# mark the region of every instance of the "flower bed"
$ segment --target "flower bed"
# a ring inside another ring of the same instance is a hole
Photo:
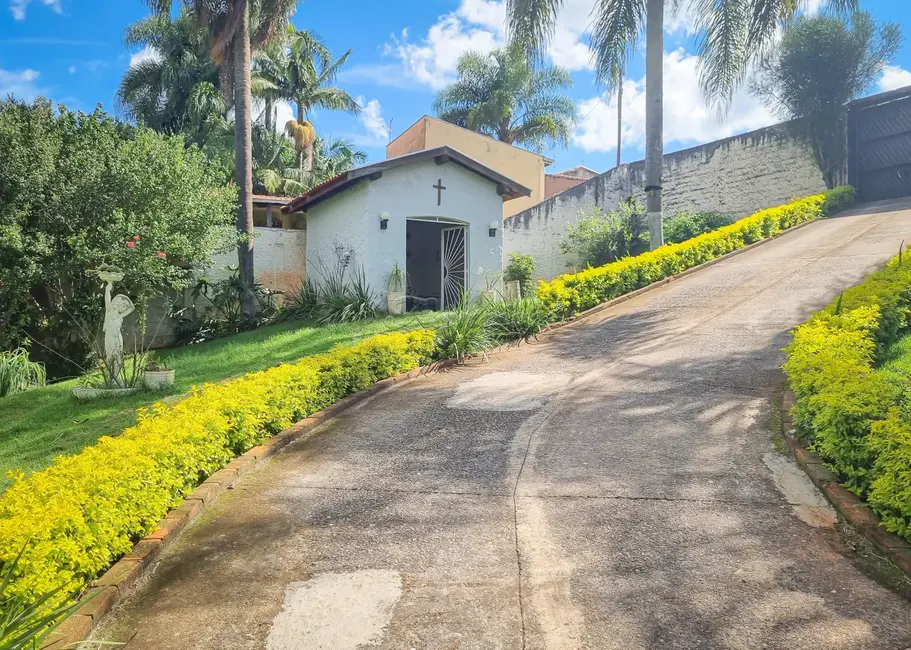
[[[125,553],[199,483],[241,453],[305,417],[380,380],[428,364],[435,348],[433,330],[377,335],[358,343],[218,384],[206,384],[172,406],[157,404],[141,413],[138,423],[115,438],[105,437],[75,456],[59,458],[50,468],[20,479],[0,497],[0,562],[8,562],[26,547],[7,595],[33,599],[56,588],[58,601],[71,597]]]
[[[890,347],[908,332],[911,319],[911,260],[896,258],[794,330],[794,340],[787,349],[787,360],[784,367],[797,401],[792,411],[799,440],[811,447],[847,488],[866,501],[881,518],[885,528],[911,541],[911,412],[909,408],[909,377],[881,364],[889,355]]]
[[[549,282],[539,282],[538,296],[555,318],[563,319],[625,294],[780,233],[794,226],[828,215],[852,205],[854,200],[854,190],[850,187],[840,187],[826,193],[801,199],[778,207],[762,210],[753,215],[716,230],[677,244],[666,245],[652,251],[573,274],[562,275]]]

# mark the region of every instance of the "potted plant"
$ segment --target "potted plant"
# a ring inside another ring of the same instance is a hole
[[[172,386],[175,380],[175,371],[167,366],[167,365],[155,356],[150,356],[149,360],[146,362],[143,373],[143,383],[146,388],[150,390],[160,390]]]
[[[393,314],[403,314],[405,311],[406,300],[405,299],[406,275],[396,260],[386,278],[386,285],[387,291],[386,295],[388,311]]]
[[[498,294],[497,289],[502,277],[502,273],[495,270],[486,270],[479,266],[479,272],[483,275],[485,282],[485,289],[480,292],[481,300],[484,302],[495,302]]]

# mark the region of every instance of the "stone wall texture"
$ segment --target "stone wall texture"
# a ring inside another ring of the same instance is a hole
[[[684,211],[718,211],[734,219],[744,217],[760,209],[785,203],[793,198],[825,191],[822,176],[808,152],[787,138],[779,126],[773,126],[665,155],[663,177],[663,211],[666,219]],[[568,225],[577,222],[581,215],[598,208],[609,212],[630,195],[644,205],[644,160],[620,166],[550,198],[505,220],[504,227],[504,256],[517,252],[532,254],[536,259],[538,276],[547,280],[573,270],[574,260],[560,253],[559,246]]]

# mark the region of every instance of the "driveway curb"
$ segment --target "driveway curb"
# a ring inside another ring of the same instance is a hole
[[[840,484],[837,478],[824,464],[819,456],[805,448],[791,433],[793,429],[790,411],[795,402],[794,394],[789,388],[784,395],[782,407],[782,432],[788,446],[798,463],[812,481],[824,494],[827,499],[855,530],[882,552],[889,560],[911,578],[911,544],[881,527],[881,520],[868,504]]]

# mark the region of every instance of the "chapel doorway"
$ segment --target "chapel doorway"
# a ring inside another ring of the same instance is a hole
[[[454,221],[432,218],[416,218],[408,220],[406,234],[406,270],[408,283],[407,290],[408,309],[412,311],[429,310],[448,310],[456,307],[467,284],[468,260],[468,233],[466,225]]]

